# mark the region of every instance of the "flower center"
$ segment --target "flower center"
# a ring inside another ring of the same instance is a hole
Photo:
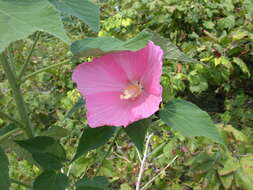
[[[124,90],[122,94],[120,95],[120,99],[134,99],[141,95],[141,94],[143,90],[143,88],[141,84],[139,83],[141,82],[136,82],[129,84]]]

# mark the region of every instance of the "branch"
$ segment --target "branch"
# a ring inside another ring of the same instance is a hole
[[[138,178],[136,185],[136,190],[140,190],[141,179],[145,169],[145,164],[147,157],[148,153],[148,149],[149,143],[153,134],[152,134],[148,136],[145,149],[142,161],[141,160],[141,165],[139,173]]]
[[[26,106],[24,101],[23,96],[21,92],[20,87],[18,84],[16,79],[5,55],[4,56],[4,53],[0,54],[0,61],[2,65],[9,83],[11,89],[13,94],[13,97],[15,101],[17,106],[17,110],[19,114],[22,123],[23,123],[24,129],[28,137],[33,137],[33,131],[30,119],[29,118]]]
[[[140,189],[143,190],[149,186],[147,185],[149,185],[159,176],[169,167],[170,167],[173,162],[177,159],[178,155],[176,155],[172,160],[166,167],[161,170],[160,171],[160,172],[149,181]]]

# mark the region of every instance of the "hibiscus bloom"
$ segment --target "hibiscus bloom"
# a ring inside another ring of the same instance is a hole
[[[160,84],[160,79],[162,71],[162,60],[163,52],[159,46],[154,45],[154,43],[150,41],[147,46],[135,52],[129,51],[123,51],[110,53],[95,59],[91,62],[86,62],[79,65],[75,68],[72,78],[77,84],[78,89],[84,98],[86,103],[87,117],[88,124],[92,127],[98,127],[107,125],[114,126],[123,126],[125,127],[134,122],[142,119],[147,118],[153,114],[159,109],[159,105],[162,99],[162,88]]]

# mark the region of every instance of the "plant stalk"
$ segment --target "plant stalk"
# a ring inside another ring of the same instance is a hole
[[[20,119],[24,126],[23,128],[26,133],[28,137],[33,137],[33,133],[32,126],[30,121],[25,103],[19,86],[14,74],[13,73],[6,57],[3,52],[1,55],[0,53],[0,61],[2,65],[9,83],[11,90],[12,88],[13,97],[16,103],[17,108],[20,118]]]
[[[117,138],[122,130],[122,128],[118,129],[117,129],[116,133],[110,145],[110,146],[107,151],[104,155],[101,162],[100,163],[98,167],[94,176],[98,176],[97,175],[99,172],[103,164],[103,163],[110,153]]]
[[[66,63],[70,61],[67,60],[65,61],[63,61],[59,63],[53,64],[44,68],[38,70],[23,77],[21,81],[22,82],[26,81],[27,79],[33,77],[42,72],[44,72],[58,66]]]
[[[40,36],[40,32],[37,32],[34,37],[34,41],[31,48],[29,53],[25,61],[25,63],[24,63],[18,76],[18,81],[20,81],[23,75],[24,74],[29,63],[33,52],[38,41]]]

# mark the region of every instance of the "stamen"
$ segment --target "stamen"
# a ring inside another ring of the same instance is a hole
[[[141,94],[143,90],[142,85],[141,86],[140,82],[136,82],[129,84],[126,89],[122,92],[124,93],[120,95],[120,99],[134,99],[141,95]]]

